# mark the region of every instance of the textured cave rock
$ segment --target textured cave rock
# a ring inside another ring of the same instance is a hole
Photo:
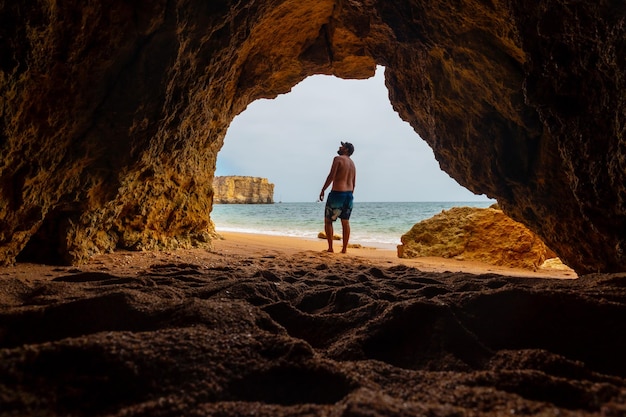
[[[255,99],[280,95],[309,75],[323,73],[345,78],[371,77],[377,64],[384,65],[389,97],[395,109],[433,149],[442,169],[470,190],[495,198],[507,214],[531,227],[577,273],[626,271],[626,106],[625,102],[626,10],[621,1],[429,1],[279,0],[257,1],[152,0],[92,2],[0,1],[0,260],[7,264],[19,258],[44,262],[79,263],[93,254],[118,248],[152,249],[211,244],[212,181],[216,157],[231,119]]]

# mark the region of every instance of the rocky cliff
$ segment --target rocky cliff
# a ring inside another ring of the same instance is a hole
[[[400,1],[280,0],[251,1],[151,0],[94,2],[66,1],[0,1],[0,261],[6,264],[18,259],[77,264],[93,254],[118,248],[155,249],[209,244],[211,229],[212,180],[216,158],[230,121],[252,101],[282,94],[310,74],[328,74],[344,78],[365,78],[373,75],[377,64],[384,65],[390,101],[396,110],[432,148],[441,168],[470,190],[495,198],[506,213],[535,232],[579,273],[626,271],[626,16],[626,9],[620,1],[510,0]]]
[[[274,202],[273,198],[274,184],[268,182],[267,178],[263,178],[244,176],[220,176],[213,179],[213,187],[214,193],[213,202],[219,204],[271,204]]]

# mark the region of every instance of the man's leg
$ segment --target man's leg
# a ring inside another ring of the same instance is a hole
[[[345,219],[341,219],[342,226],[343,240],[343,244],[342,253],[346,253],[347,251],[348,244],[350,235],[350,227],[349,220]]]
[[[334,252],[333,247],[333,238],[334,236],[333,223],[331,219],[325,217],[325,233],[327,238],[328,246],[328,252]]]

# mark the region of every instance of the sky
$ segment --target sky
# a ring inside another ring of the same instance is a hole
[[[456,202],[489,201],[485,195],[478,196],[461,186],[439,167],[431,149],[417,134],[407,122],[402,121],[389,102],[387,89],[384,84],[384,67],[378,67],[375,77],[365,80],[344,80],[332,76],[318,75],[309,77],[297,85],[288,93],[271,100],[264,99],[255,101],[232,121],[226,136],[224,145],[217,157],[216,176],[237,175],[267,178],[274,186],[274,200],[285,202],[312,202],[317,200],[341,141],[351,142],[356,147],[352,157],[357,169],[356,187],[354,193],[355,202],[381,202],[452,201]]]

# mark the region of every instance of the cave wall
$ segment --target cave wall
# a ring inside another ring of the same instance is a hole
[[[44,0],[0,3],[0,260],[6,264],[19,259],[61,263],[80,263],[94,254],[119,248],[153,249],[211,245],[212,182],[216,158],[230,121],[254,100],[280,95],[311,74],[327,74],[345,78],[372,77],[377,64],[386,66],[386,82],[393,107],[433,149],[442,169],[470,190],[496,198],[506,214],[526,224],[579,273],[626,271],[626,158],[624,85],[626,41],[626,12],[621,1],[578,2],[549,0],[535,2],[482,0],[430,1],[321,0],[313,2],[290,0],[247,1],[155,0],[89,2]]]

